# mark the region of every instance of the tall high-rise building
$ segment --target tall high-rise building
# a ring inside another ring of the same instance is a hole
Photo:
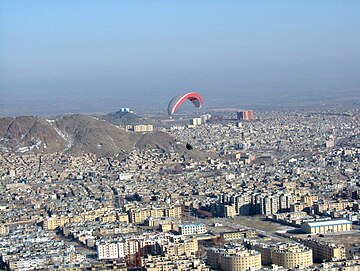
[[[254,111],[252,110],[241,110],[243,111],[238,111],[237,114],[237,119],[239,120],[243,120],[250,121],[254,119]]]

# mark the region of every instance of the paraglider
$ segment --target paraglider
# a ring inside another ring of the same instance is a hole
[[[196,108],[201,108],[202,104],[203,104],[203,100],[200,94],[199,94],[195,92],[191,92],[181,95],[179,95],[173,98],[170,102],[168,106],[168,113],[169,115],[173,115],[177,109],[185,100],[189,100],[194,104]]]
[[[191,144],[187,143],[186,146],[187,151],[188,150],[192,150],[193,148]]]

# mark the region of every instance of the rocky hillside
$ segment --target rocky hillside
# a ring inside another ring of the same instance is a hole
[[[139,133],[129,132],[107,121],[86,115],[75,114],[73,115],[66,115],[54,120],[48,120],[44,118],[27,116],[12,118],[0,118],[0,152],[21,153],[43,153],[66,152],[75,155],[80,155],[83,153],[93,153],[100,156],[109,156],[128,151],[135,148],[140,150],[157,148],[166,151],[175,151],[182,155],[190,156],[196,159],[200,159],[202,157],[201,153],[194,150],[187,150],[185,146],[181,144],[171,135],[163,132],[143,133]]]
[[[66,147],[67,143],[52,126],[51,122],[42,118],[26,116],[20,116],[22,117],[10,118],[0,118],[0,151],[6,152],[25,153],[30,151],[33,152],[40,152],[49,153],[61,151]]]
[[[114,125],[103,120],[100,120],[90,116],[82,115],[68,115],[56,120],[55,125],[56,129],[63,134],[68,143],[68,147],[66,151],[76,155],[83,153],[94,153],[101,156],[108,156],[119,152],[122,150],[129,150],[133,148],[135,142],[133,140],[130,133]]]
[[[190,157],[196,160],[203,160],[209,156],[213,156],[213,154],[204,153],[193,149],[190,150],[186,148],[186,146],[177,141],[176,138],[169,134],[164,132],[158,132],[154,133],[149,133],[139,134],[135,146],[138,149],[160,149],[166,152],[166,151],[175,152],[180,154],[186,157]]]

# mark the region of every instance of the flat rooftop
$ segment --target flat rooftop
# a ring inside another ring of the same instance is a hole
[[[341,219],[337,220],[329,220],[321,221],[307,222],[307,224],[311,227],[329,226],[339,225],[344,224],[352,224],[352,222],[344,219]]]

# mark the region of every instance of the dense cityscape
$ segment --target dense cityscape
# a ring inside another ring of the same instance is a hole
[[[133,148],[124,155],[100,156],[93,153],[72,154],[65,152],[48,153],[31,148],[11,152],[4,148],[0,155],[0,249],[2,268],[12,270],[140,270],[156,271],[179,270],[356,270],[360,269],[360,174],[360,113],[358,109],[342,111],[333,109],[324,111],[269,111],[213,112],[177,122],[176,118],[162,126],[160,121],[154,125],[117,125],[119,129],[134,134],[166,133],[177,140],[165,150],[155,145],[150,148]],[[188,154],[179,152],[179,145],[186,146]],[[123,114],[134,114],[123,109]]]

